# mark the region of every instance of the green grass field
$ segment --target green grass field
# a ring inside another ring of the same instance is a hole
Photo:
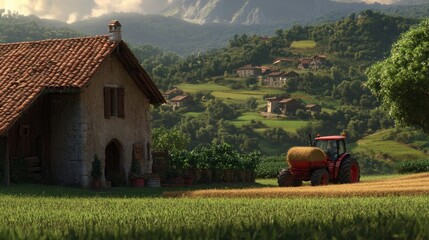
[[[285,131],[294,132],[298,129],[304,126],[308,123],[307,121],[297,120],[272,119],[267,119],[260,115],[259,113],[255,112],[246,112],[239,117],[235,120],[230,122],[237,126],[241,126],[245,124],[249,124],[251,120],[260,121],[268,127],[264,128],[256,129],[257,132],[262,132],[268,128],[281,128],[285,130]]]
[[[279,89],[267,88],[262,88],[257,90],[237,89],[234,90],[229,87],[213,83],[207,83],[203,84],[181,84],[177,87],[188,93],[204,92],[210,92],[214,96],[219,99],[223,100],[226,102],[231,102],[238,103],[243,102],[248,99],[252,97],[257,99],[260,104],[264,104],[263,96],[266,94],[279,94],[283,92]]]
[[[292,42],[291,47],[291,48],[300,49],[304,49],[315,48],[316,46],[316,42],[312,40],[303,40],[301,41],[296,41]]]
[[[205,92],[222,91],[228,91],[232,89],[229,87],[213,83],[195,84],[182,83],[177,86],[180,89],[188,93],[195,93],[201,91]]]
[[[266,199],[226,198],[190,199],[186,198],[174,199],[156,197],[163,189],[139,189],[123,188],[96,192],[88,190],[51,186],[41,186],[29,185],[19,186],[15,185],[8,189],[0,188],[0,238],[5,239],[335,239],[429,239],[429,213],[428,196],[408,197],[393,196],[389,197],[315,198],[283,198]]]
[[[365,137],[357,142],[357,143],[352,149],[353,152],[371,152],[382,155],[387,155],[395,161],[408,160],[412,160],[428,158],[428,155],[417,149],[415,149],[408,145],[392,140],[383,140],[383,137],[387,135],[391,130],[384,130],[371,135]]]

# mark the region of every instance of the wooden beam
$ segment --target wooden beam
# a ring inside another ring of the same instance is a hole
[[[3,181],[4,186],[9,187],[10,185],[10,162],[9,151],[8,136],[5,136],[2,140],[2,144],[4,144],[4,151],[3,155],[4,159],[3,168],[4,168]]]

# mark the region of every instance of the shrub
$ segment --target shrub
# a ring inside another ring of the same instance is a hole
[[[399,163],[395,165],[395,170],[399,173],[412,173],[429,172],[429,160],[425,159],[420,159],[422,160],[408,161],[404,161]]]
[[[394,172],[392,164],[387,161],[375,156],[371,156],[370,154],[358,153],[351,154],[359,163],[361,175],[370,175],[385,174],[389,174]]]
[[[287,167],[287,166],[284,161],[282,162],[261,162],[257,167],[255,172],[258,179],[259,178],[277,178],[280,170]]]
[[[263,157],[261,162],[257,166],[255,171],[257,178],[277,178],[278,175],[280,170],[287,167],[284,156],[269,156],[267,157]]]

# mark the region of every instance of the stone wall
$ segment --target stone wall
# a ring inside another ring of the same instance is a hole
[[[80,185],[81,181],[83,157],[82,154],[82,146],[86,138],[87,124],[80,108],[80,102],[79,95],[67,95],[52,95],[51,100],[51,171],[54,182],[59,184],[74,185]]]

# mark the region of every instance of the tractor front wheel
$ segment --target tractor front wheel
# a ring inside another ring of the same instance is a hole
[[[311,175],[311,185],[314,186],[323,185],[327,185],[329,182],[329,172],[325,169],[316,169]]]
[[[294,175],[287,169],[282,169],[279,174],[278,177],[278,186],[282,187],[301,186],[303,181],[295,179]]]
[[[360,168],[358,163],[355,159],[351,158],[346,158],[348,159],[344,159],[340,166],[338,177],[339,184],[340,183],[355,183],[360,181]]]

